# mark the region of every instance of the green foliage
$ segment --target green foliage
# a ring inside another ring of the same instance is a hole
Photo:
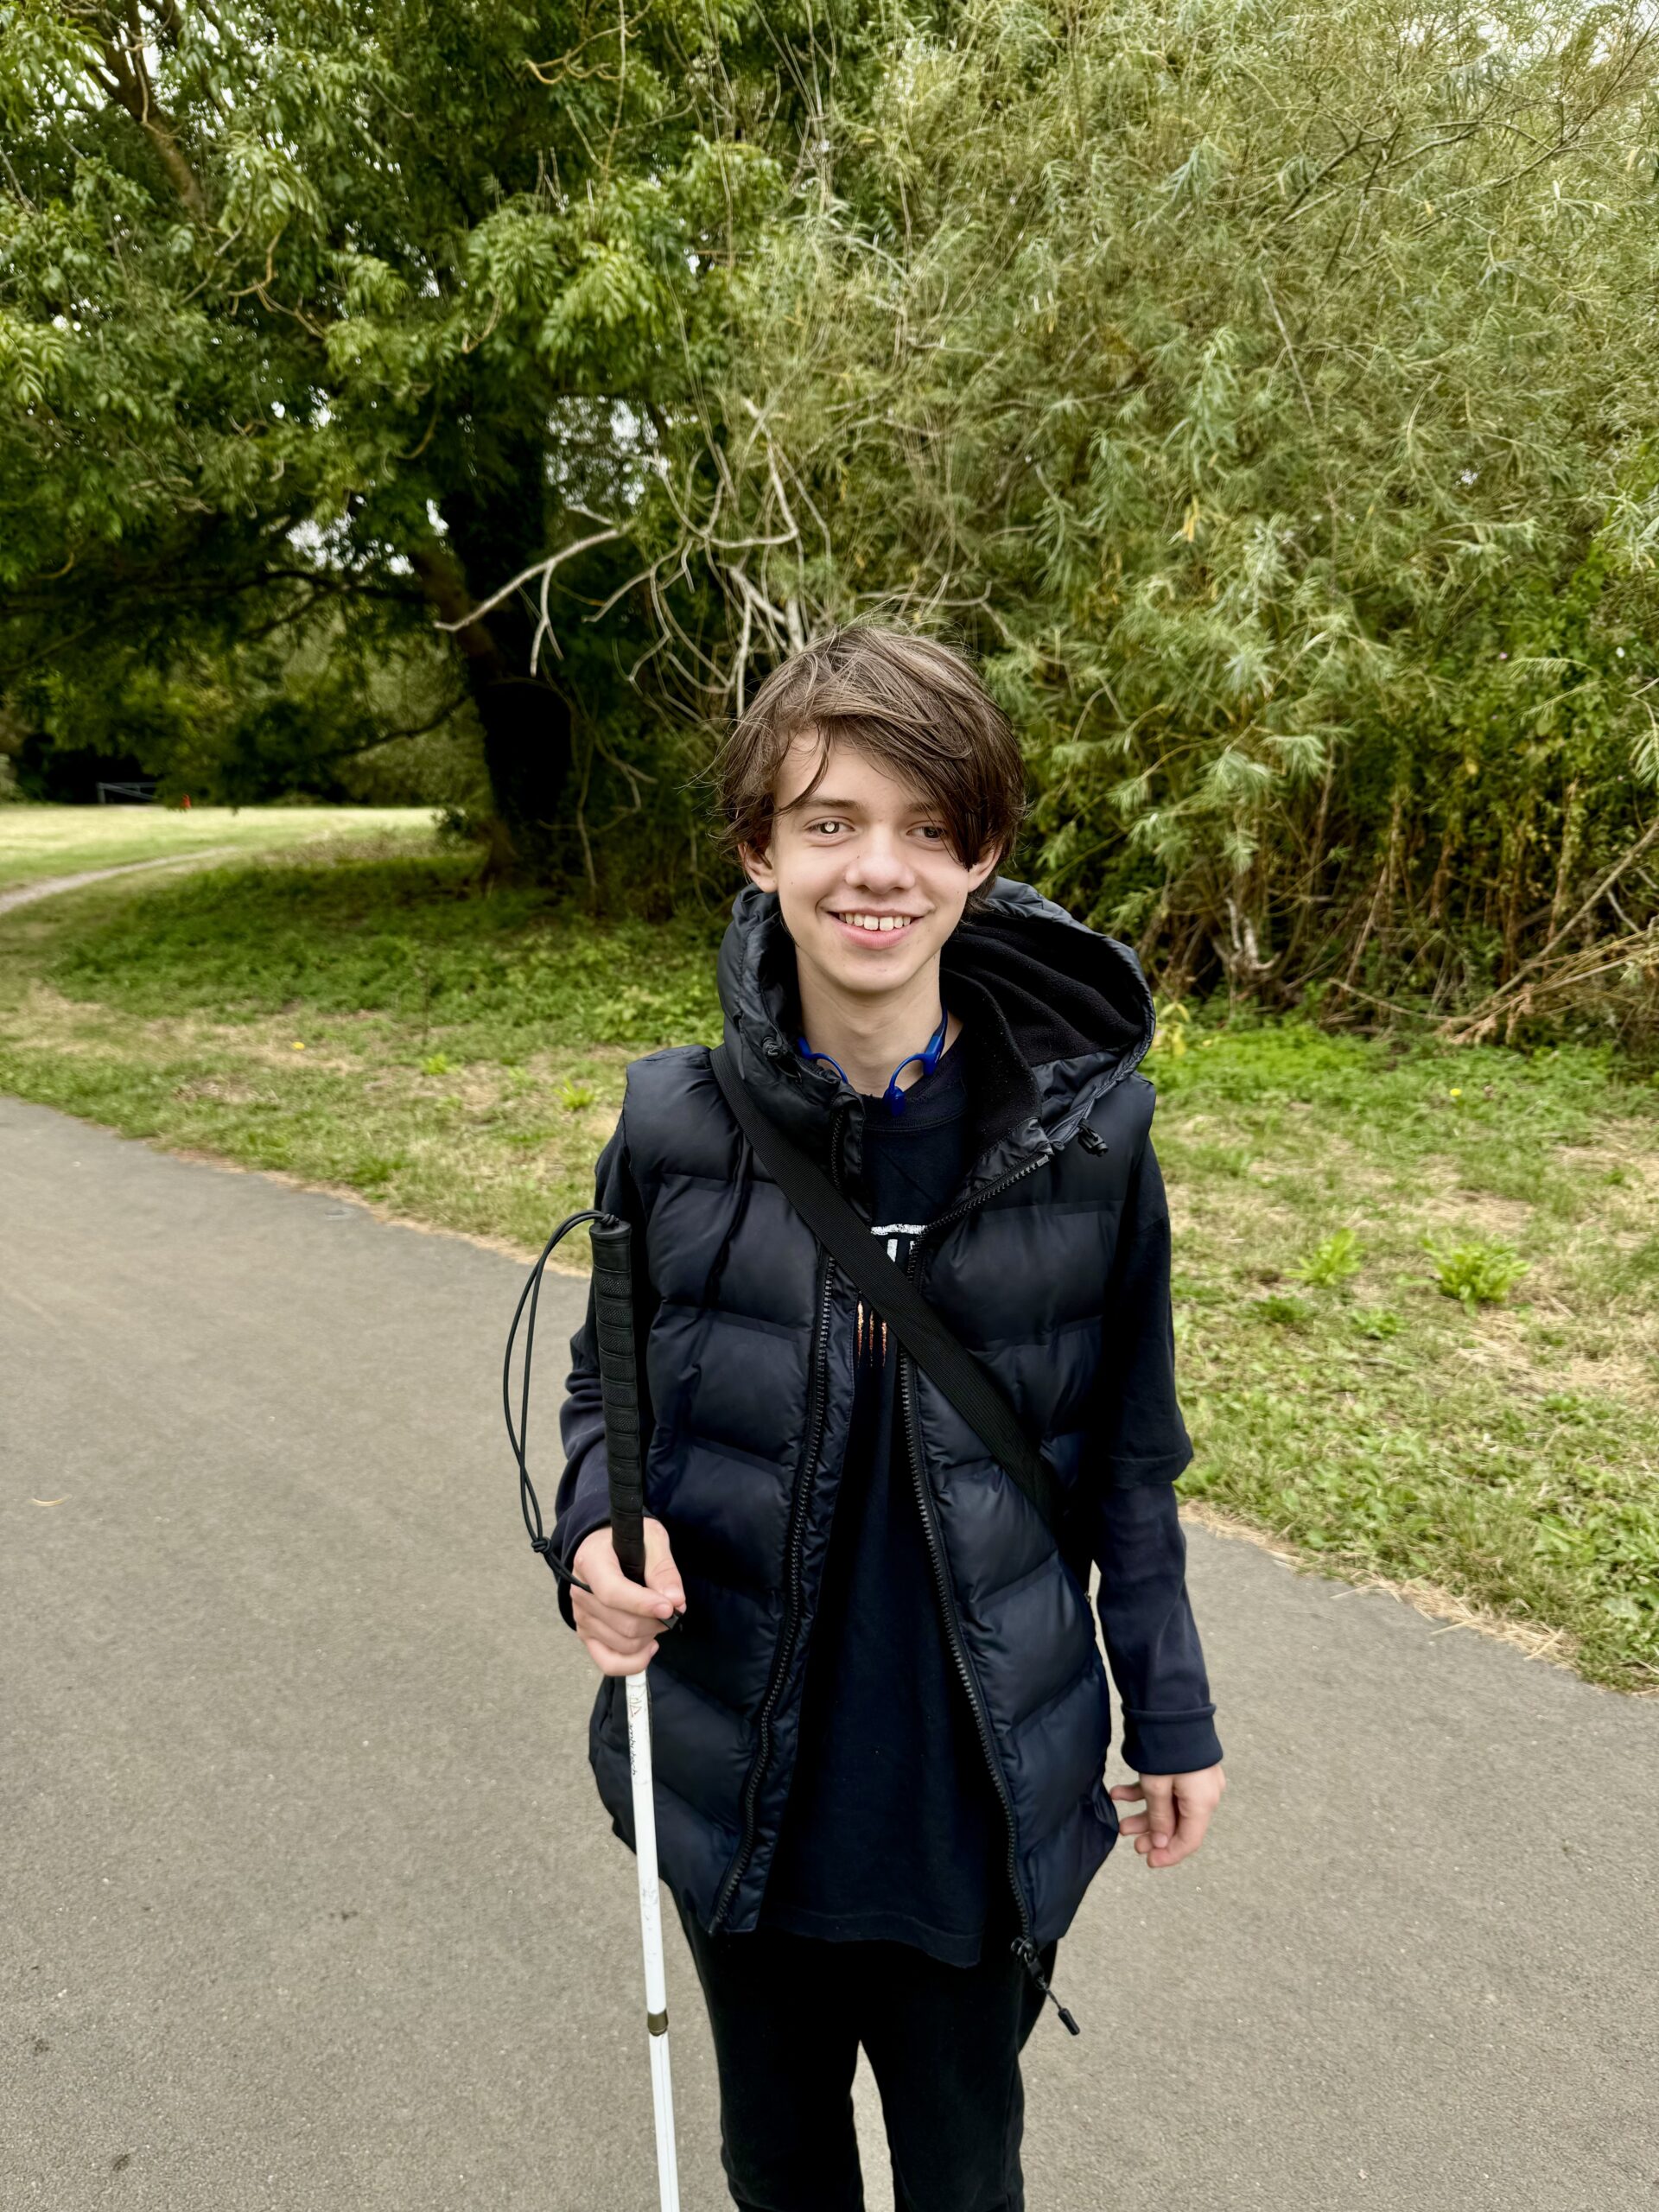
[[[581,0],[472,10],[385,0],[112,6],[17,0],[0,48],[0,690],[33,732],[137,747],[153,767],[237,798],[287,786],[330,793],[399,730],[458,728],[487,772],[494,811],[545,875],[613,898],[626,885],[706,893],[695,821],[706,735],[774,661],[830,622],[876,613],[950,630],[977,651],[1028,748],[1034,810],[1019,867],[1090,919],[1134,938],[1168,995],[1159,1062],[1181,1058],[1183,1005],[1213,987],[1334,1023],[1397,1001],[1433,1015],[1472,1009],[1529,1043],[1568,1005],[1625,1034],[1659,1014],[1659,849],[1641,842],[1659,772],[1659,56],[1645,0],[1437,0],[1406,10],[1370,0],[952,0],[595,12]]]
[[[1401,1316],[1386,1307],[1358,1310],[1352,1315],[1352,1326],[1358,1334],[1372,1341],[1386,1341],[1398,1335],[1403,1325]]]
[[[329,764],[410,728],[478,716],[498,807],[557,863],[581,868],[588,837],[638,805],[654,759],[616,762],[650,719],[628,676],[645,641],[639,621],[585,622],[625,575],[597,548],[548,638],[522,595],[468,625],[461,618],[527,563],[593,531],[596,505],[626,517],[655,461],[664,408],[684,404],[724,346],[733,276],[785,180],[762,141],[801,109],[790,66],[796,41],[836,35],[835,12],[660,1],[632,15],[563,0],[493,8],[400,0],[80,5],[80,0],[16,0],[0,29],[0,686],[31,729],[66,744],[105,729],[168,781],[239,799],[297,785],[327,795]],[[658,798],[683,844],[682,771]],[[391,669],[415,697],[379,697],[373,676]]]
[[[1471,1311],[1478,1305],[1503,1303],[1517,1280],[1528,1271],[1529,1262],[1520,1260],[1511,1248],[1502,1243],[1471,1242],[1437,1243],[1431,1241],[1426,1244],[1433,1263],[1436,1283],[1445,1295],[1459,1300]]]
[[[1327,1288],[1336,1287],[1356,1274],[1362,1265],[1363,1251],[1357,1232],[1351,1227],[1342,1227],[1323,1239],[1306,1260],[1300,1271],[1301,1279],[1311,1286]]]
[[[789,626],[887,610],[966,635],[1027,739],[1037,799],[1027,862],[1052,894],[1138,943],[1176,999],[1197,981],[1291,1006],[1317,980],[1335,1017],[1386,991],[1437,1011],[1468,1003],[1548,950],[1640,830],[1656,776],[1659,412],[1659,58],[1644,6],[1504,0],[1497,6],[1262,5],[1248,0],[1091,0],[1065,9],[971,0],[938,22],[890,10],[889,62],[836,140],[836,189],[796,210],[741,279],[742,336],[721,385],[719,472],[687,445],[686,475],[745,581],[740,644],[775,653]],[[1653,1015],[1659,874],[1645,861],[1586,923],[1630,938],[1588,986],[1618,1021]],[[1554,1004],[1551,967],[1513,1017]]]

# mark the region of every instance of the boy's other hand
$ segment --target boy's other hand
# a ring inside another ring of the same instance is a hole
[[[645,1670],[656,1650],[656,1638],[685,1607],[684,1591],[663,1523],[648,1516],[644,1522],[646,1581],[639,1585],[624,1574],[617,1560],[609,1526],[598,1528],[584,1539],[571,1562],[574,1574],[589,1588],[570,1591],[572,1611],[578,1634],[596,1664],[605,1675],[626,1675]]]
[[[1108,1793],[1114,1801],[1143,1803],[1146,1809],[1121,1819],[1120,1833],[1134,1839],[1135,1850],[1154,1871],[1175,1866],[1198,1851],[1226,1785],[1221,1765],[1176,1775],[1141,1775],[1136,1783],[1115,1786]]]

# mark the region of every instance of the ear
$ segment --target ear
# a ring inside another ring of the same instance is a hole
[[[1004,856],[1002,848],[992,846],[968,869],[968,886],[969,893],[976,891],[994,876]]]
[[[772,865],[770,843],[764,851],[745,844],[739,847],[739,858],[746,872],[760,888],[766,892],[775,892],[778,885],[777,872]]]

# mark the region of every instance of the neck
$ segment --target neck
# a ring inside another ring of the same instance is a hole
[[[896,1065],[908,1055],[920,1053],[938,1025],[941,1009],[938,963],[936,959],[909,982],[880,996],[847,993],[804,962],[798,963],[798,983],[804,1033],[812,1050],[836,1061],[855,1089],[867,1096],[884,1094]],[[920,1064],[906,1066],[898,1079],[900,1090],[907,1090],[922,1077]],[[953,1014],[949,1018],[942,1051],[950,1049],[962,1027]]]

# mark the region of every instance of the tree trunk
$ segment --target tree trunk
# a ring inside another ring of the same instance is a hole
[[[571,707],[544,674],[550,647],[543,644],[543,674],[531,675],[530,662],[536,618],[516,597],[454,633],[483,730],[485,760],[497,819],[498,849],[509,864],[546,880],[569,868],[576,841],[568,815],[572,798],[573,733]],[[423,589],[443,620],[454,621],[549,550],[549,525],[542,489],[543,457],[539,448],[527,446],[498,464],[487,487],[474,478],[442,501],[448,540],[413,557]]]
[[[574,831],[567,817],[572,797],[572,718],[567,701],[546,683],[528,672],[534,626],[514,609],[503,607],[489,617],[495,652],[467,660],[470,688],[482,722],[485,760],[497,818],[519,867],[543,880],[560,874],[568,867]]]

